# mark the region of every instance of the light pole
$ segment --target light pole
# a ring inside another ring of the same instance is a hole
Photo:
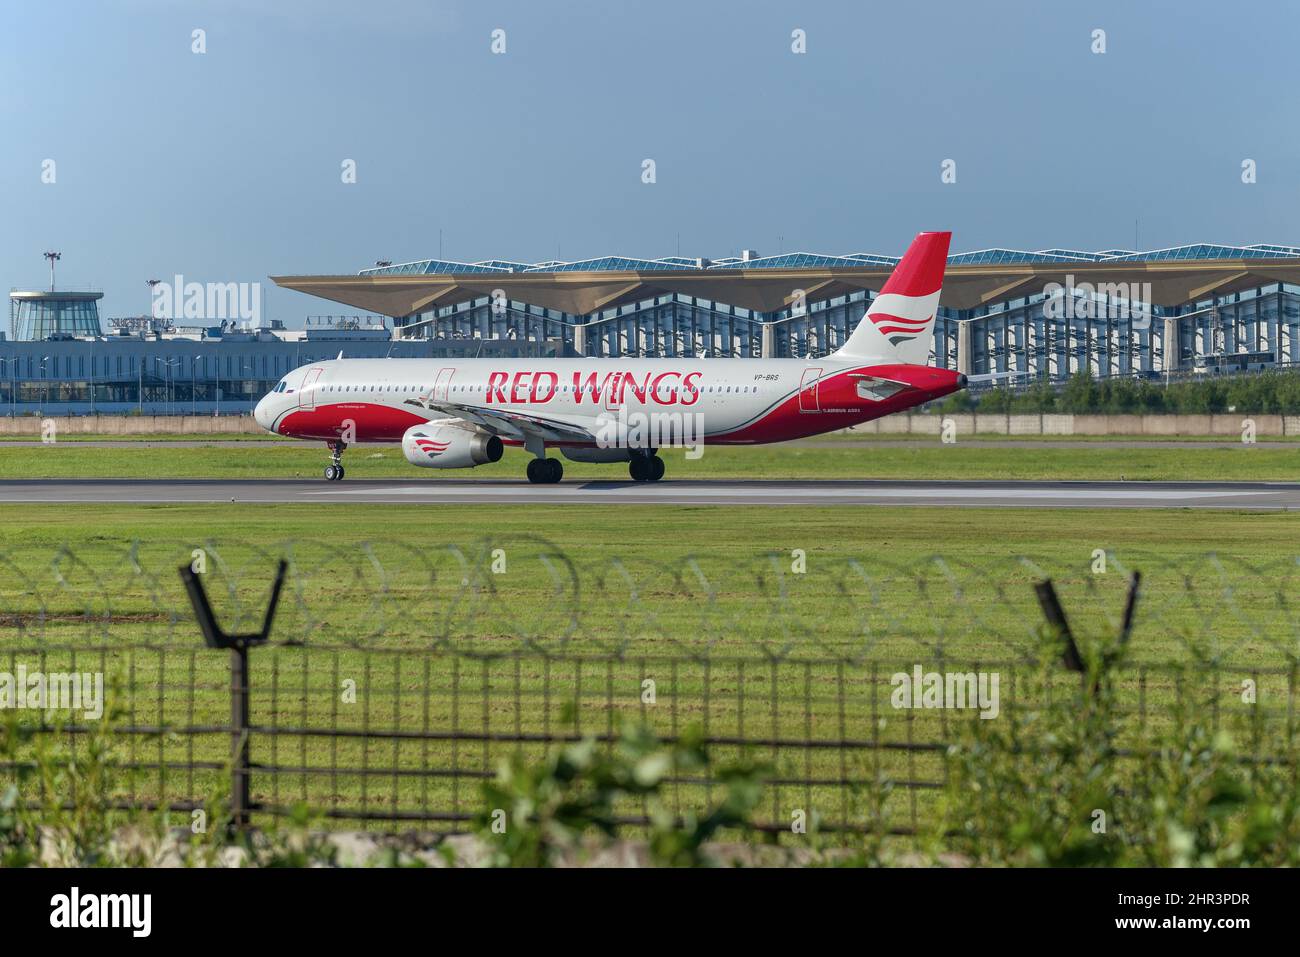
[[[196,367],[201,354],[195,354],[191,359],[191,388],[192,410],[192,415],[197,415],[196,384]]]
[[[165,370],[165,384],[169,415],[174,414],[174,377],[172,373],[172,366],[180,361],[178,358],[164,359],[155,355],[154,361],[163,363]]]
[[[166,387],[166,366],[164,361],[158,356],[152,357],[155,368],[157,363],[164,362],[164,397],[166,398],[167,394]]]
[[[16,357],[16,350],[14,350],[9,358],[0,357],[0,361],[3,361],[9,378],[11,407],[10,416],[16,415],[16,401],[14,393],[16,385],[16,379],[14,368]]]
[[[147,279],[146,284],[150,290],[150,307],[147,315],[152,318],[161,318],[154,315],[154,288],[162,281],[157,279]]]
[[[243,379],[243,375],[246,370],[255,376],[256,374],[256,367],[255,363],[246,363],[242,357],[238,362],[238,366],[236,372],[242,385],[246,380]],[[241,400],[242,398],[242,388],[241,390]]]
[[[50,291],[55,292],[55,265],[56,261],[61,260],[61,252],[55,251],[46,251],[43,255],[49,263],[51,279],[50,286]]]
[[[47,355],[41,358],[40,369],[42,384],[42,396],[40,414],[44,413],[44,405],[48,400],[48,381],[45,370],[46,363],[51,357]]]

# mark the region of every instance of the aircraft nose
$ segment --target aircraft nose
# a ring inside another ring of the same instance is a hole
[[[263,397],[257,404],[253,412],[253,416],[258,425],[268,431],[272,430],[273,417],[269,408],[269,397]]]

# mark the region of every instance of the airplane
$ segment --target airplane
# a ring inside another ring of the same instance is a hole
[[[332,458],[323,475],[330,482],[344,479],[343,451],[354,443],[399,443],[407,462],[420,467],[440,469],[471,468],[501,460],[505,446],[520,447],[532,455],[525,472],[530,483],[557,483],[563,478],[563,465],[548,449],[574,462],[625,463],[634,482],[655,482],[666,472],[658,449],[671,446],[744,445],[779,442],[835,431],[925,403],[966,387],[967,375],[927,365],[951,232],[925,232],[918,234],[848,339],[834,353],[818,359],[691,358],[453,359],[339,359],[310,363],[289,373],[257,405],[253,415],[260,426],[277,435],[325,441]]]

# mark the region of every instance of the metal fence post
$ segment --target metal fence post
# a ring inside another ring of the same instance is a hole
[[[1035,584],[1034,588],[1047,624],[1056,638],[1062,642],[1062,663],[1067,670],[1078,672],[1086,683],[1088,668],[1073,635],[1066,615],[1050,578]],[[1085,686],[1090,695],[1095,696],[1105,672],[1118,660],[1128,643],[1133,625],[1140,584],[1142,577],[1140,571],[1134,571],[1129,577],[1127,594],[1116,648],[1112,651],[1104,652],[1101,660],[1102,670],[1095,676],[1091,686]]]
[[[235,831],[249,827],[251,811],[255,810],[251,797],[251,760],[249,706],[251,690],[249,667],[249,648],[267,641],[288,566],[287,560],[280,559],[261,630],[255,633],[227,634],[217,623],[201,580],[190,564],[182,566],[179,571],[207,647],[230,649],[231,691],[231,772],[230,825]]]
[[[250,695],[248,646],[242,642],[230,648],[231,732],[231,795],[230,799],[231,827],[236,830],[242,830],[248,827],[251,805],[251,753],[249,733],[249,699]]]

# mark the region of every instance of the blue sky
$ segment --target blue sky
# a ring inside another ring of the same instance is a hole
[[[454,259],[570,260],[603,254],[725,256],[742,250],[899,253],[918,229],[952,229],[957,252],[988,247],[1159,248],[1193,241],[1299,243],[1300,150],[1293,102],[1295,45],[1300,7],[1282,1],[1242,7],[1211,2],[917,2],[531,0],[519,3],[307,0],[86,0],[8,3],[0,14],[0,280],[17,287],[45,281],[44,249],[61,249],[60,284],[100,286],[103,316],[137,314],[148,309],[147,278],[250,282],[286,273],[351,273],[381,258],[397,262],[439,256]],[[264,316],[300,326],[303,316],[351,310],[265,284]],[[1242,160],[1257,162],[1257,183],[1241,183]],[[807,31],[807,53],[790,52],[795,28]],[[343,160],[357,161],[357,183],[341,183]],[[207,53],[191,52],[193,29],[206,30]],[[1091,52],[1093,29],[1106,30],[1106,53]],[[642,160],[655,160],[657,183],[642,183]],[[941,183],[943,160],[956,161],[957,182]],[[489,49],[496,28],[506,30],[506,53]],[[56,160],[56,183],[40,181],[45,159]]]

